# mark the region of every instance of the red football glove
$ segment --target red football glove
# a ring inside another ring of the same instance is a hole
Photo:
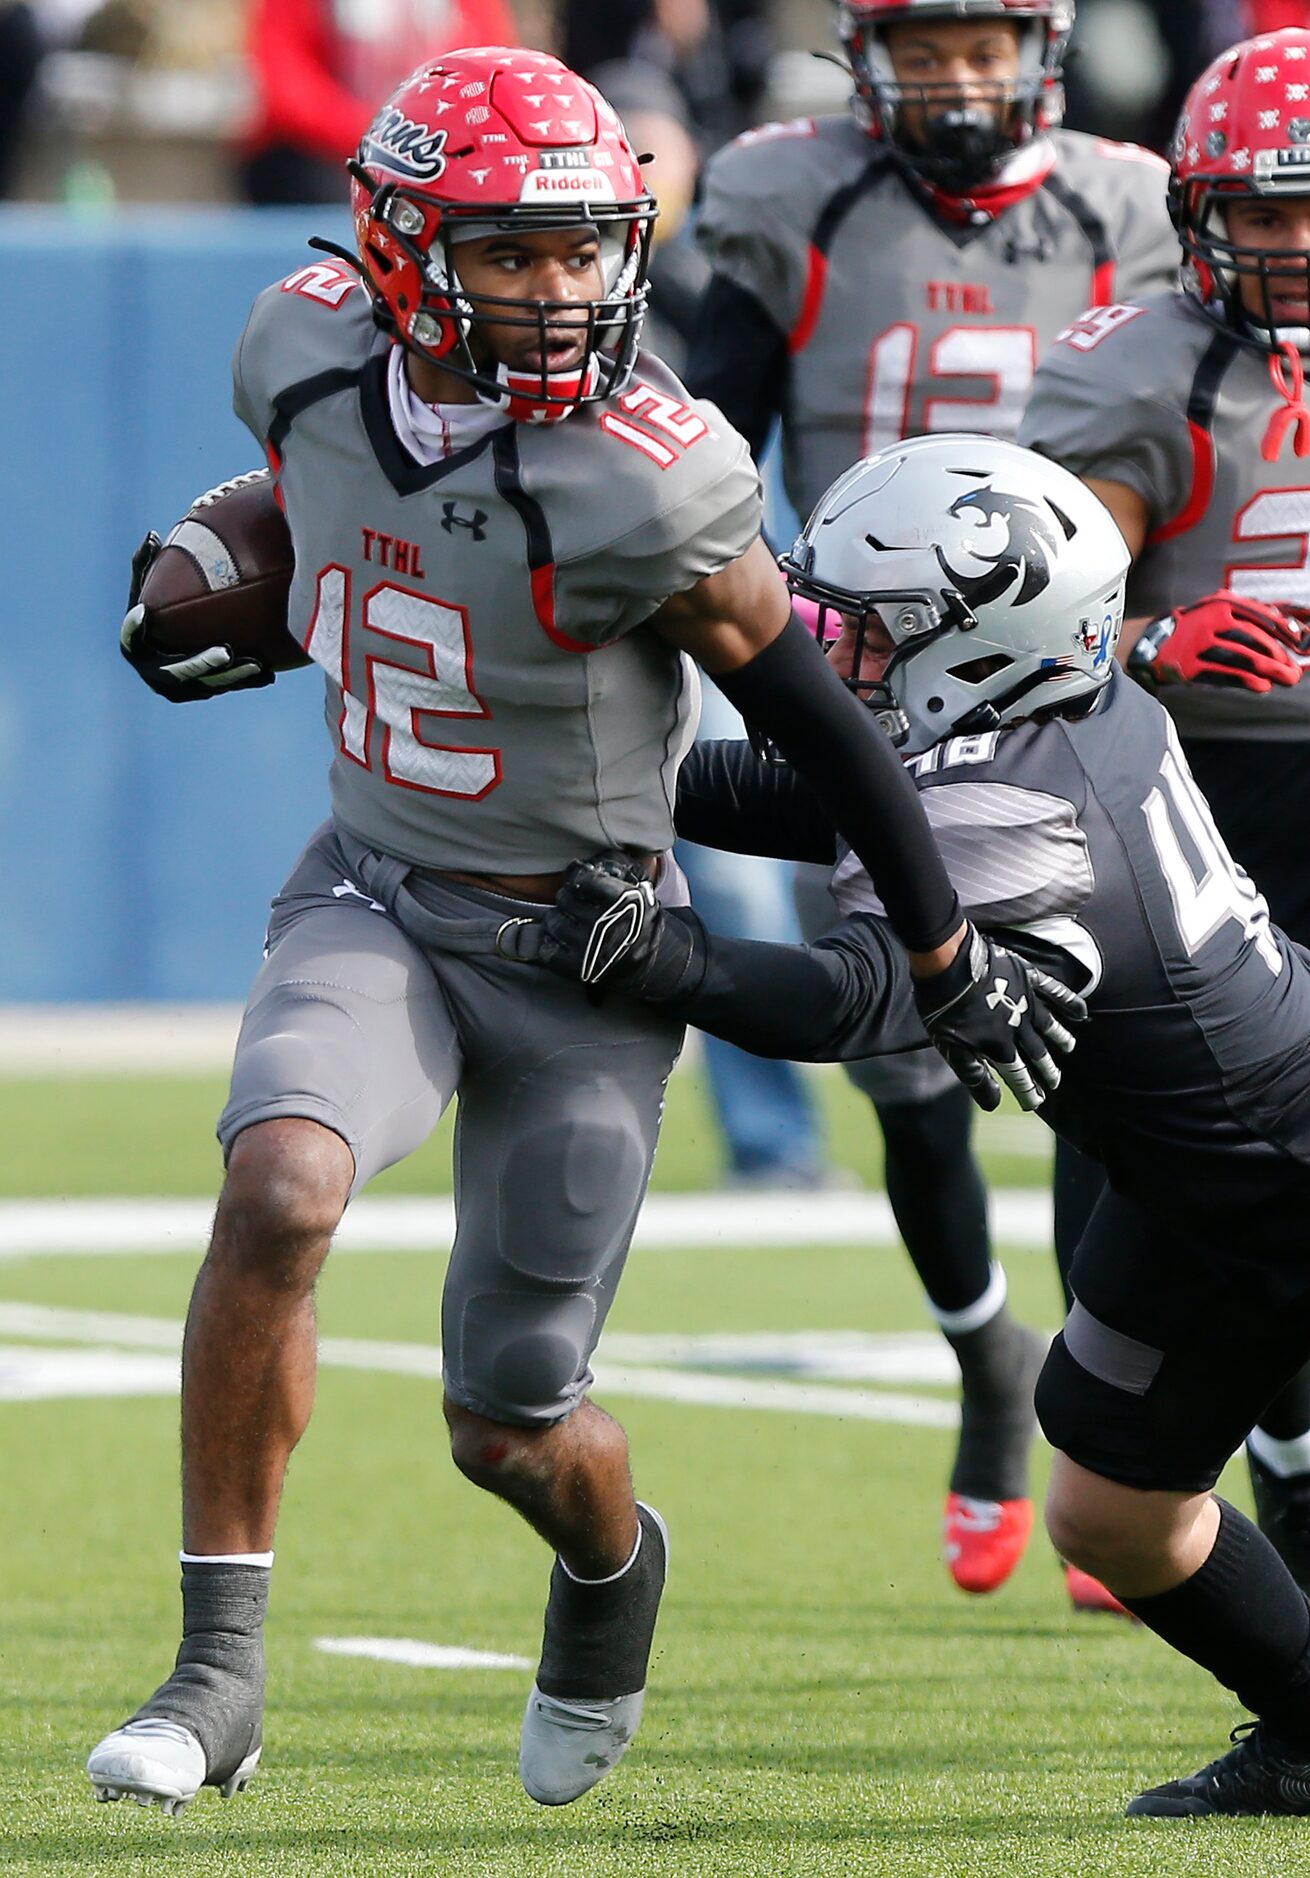
[[[1287,686],[1299,683],[1310,649],[1310,628],[1301,609],[1282,609],[1223,589],[1155,621],[1145,629],[1126,661],[1129,672],[1154,684],[1194,683],[1266,693],[1276,684]]]

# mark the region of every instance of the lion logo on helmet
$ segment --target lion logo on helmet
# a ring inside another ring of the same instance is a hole
[[[982,523],[983,534],[971,534],[965,552],[990,570],[983,574],[968,574],[951,565],[941,547],[937,549],[938,560],[970,608],[996,600],[1018,583],[1011,603],[1015,606],[1027,605],[1046,589],[1052,577],[1052,560],[1060,548],[1060,536],[1045,510],[1025,497],[1005,493],[989,486],[969,491],[953,502],[948,513],[959,521]],[[1073,527],[1049,504],[1069,538]],[[988,543],[994,539],[1000,543],[995,552],[988,551]]]

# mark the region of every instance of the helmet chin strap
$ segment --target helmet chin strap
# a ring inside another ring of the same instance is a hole
[[[480,400],[505,412],[513,421],[542,425],[560,422],[571,414],[580,398],[590,396],[597,389],[600,368],[594,354],[590,354],[577,366],[561,372],[515,371],[501,362],[497,367],[495,377],[501,388],[499,394],[478,390]]]

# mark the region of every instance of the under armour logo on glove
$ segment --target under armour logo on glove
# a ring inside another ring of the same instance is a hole
[[[1017,1027],[1028,1008],[1027,997],[1021,997],[1017,1001],[1010,998],[1008,985],[1005,980],[995,979],[995,990],[988,995],[986,1001],[990,1009],[994,1010],[1003,1005],[1009,1013],[1008,1022],[1011,1027]]]
[[[593,987],[621,990],[655,1003],[675,1000],[704,969],[703,945],[698,942],[700,927],[694,916],[669,917],[658,904],[652,883],[642,867],[621,850],[605,850],[583,862],[571,863],[554,903],[540,918],[508,921],[496,943],[501,956],[540,965],[560,976]]]
[[[993,1111],[1001,1101],[1000,1081],[1006,1083],[1024,1110],[1036,1110],[1059,1086],[1061,1074],[1052,1052],[1067,1056],[1076,1042],[1064,1023],[1086,1019],[1085,1001],[1061,983],[1034,968],[968,924],[964,939],[947,970],[914,982],[914,999],[929,1037],[981,1108]]]

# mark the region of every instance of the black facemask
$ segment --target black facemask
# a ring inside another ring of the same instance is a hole
[[[926,179],[953,193],[965,193],[992,179],[1015,147],[1013,140],[1002,132],[996,113],[985,107],[961,105],[933,112],[926,119],[921,143],[903,146],[907,158]]]

